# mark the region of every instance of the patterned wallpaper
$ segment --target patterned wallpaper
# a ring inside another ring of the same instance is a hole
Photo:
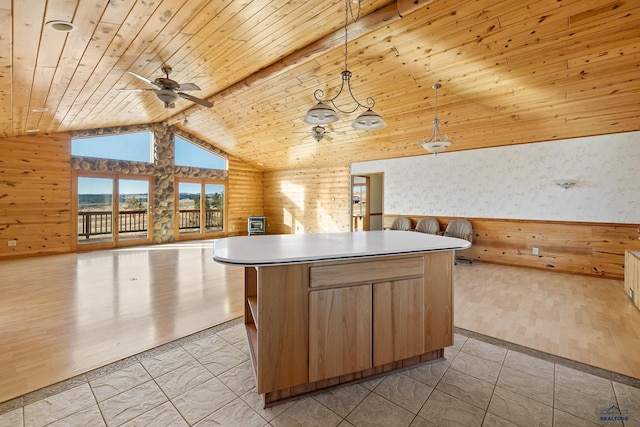
[[[628,223],[640,223],[640,132],[626,133],[520,145],[428,155],[387,160],[354,163],[350,166],[352,175],[384,172],[384,214],[397,214],[463,217]],[[555,184],[555,180],[574,180],[578,183],[572,188],[564,189]]]

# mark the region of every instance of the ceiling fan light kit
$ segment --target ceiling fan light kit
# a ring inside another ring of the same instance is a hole
[[[420,144],[425,150],[436,155],[441,152],[447,149],[452,143],[448,138],[446,134],[443,138],[441,134],[440,135],[439,126],[440,122],[437,116],[438,100],[438,91],[441,87],[441,83],[436,83],[431,87],[436,91],[435,100],[435,117],[433,121],[434,128],[431,137],[429,138],[424,137]]]
[[[341,84],[337,93],[331,98],[323,99],[325,95],[324,91],[320,89],[314,90],[314,97],[318,103],[308,111],[303,121],[308,124],[322,125],[336,122],[339,118],[336,110],[344,114],[350,114],[361,108],[365,111],[356,120],[352,125],[355,129],[364,130],[373,130],[385,128],[386,124],[380,115],[376,113],[372,110],[375,105],[374,98],[368,97],[363,104],[356,99],[352,91],[350,82],[352,74],[348,69],[348,32],[349,14],[351,11],[351,17],[353,22],[357,22],[361,9],[360,1],[356,0],[352,0],[357,6],[357,12],[355,16],[348,0],[345,0],[345,20],[344,69],[341,73]],[[334,102],[346,88],[355,106],[351,109],[342,109]]]
[[[327,130],[324,126],[320,125],[314,125],[311,129],[311,131],[299,132],[293,132],[296,133],[301,133],[310,134],[312,138],[319,142],[323,139],[326,139],[330,141],[333,139],[328,134],[338,134],[345,135],[347,132],[341,131]]]
[[[326,131],[324,127],[322,126],[317,125],[312,128],[312,135],[314,139],[318,142],[319,142],[325,137]]]
[[[175,102],[178,98],[178,94],[171,90],[160,89],[155,91],[156,96],[164,103],[166,108],[175,108]]]

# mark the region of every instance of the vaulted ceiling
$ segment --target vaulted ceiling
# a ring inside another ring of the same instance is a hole
[[[313,90],[322,89],[331,97],[338,89],[344,64],[344,0],[305,1],[299,0],[0,0],[0,137],[38,134],[167,121],[264,170],[287,169],[426,154],[418,141],[432,133],[435,93],[431,86],[439,81],[438,116],[453,144],[447,151],[462,150],[640,130],[640,3],[636,0],[362,0],[360,20],[349,25],[348,62],[354,93],[357,99],[375,98],[375,110],[385,118],[387,128],[366,132],[350,127],[357,112],[327,127],[328,137],[316,142],[302,118],[315,103]],[[196,83],[202,90],[188,93],[213,102],[211,109],[179,98],[174,109],[167,109],[153,93],[117,90],[151,87],[126,71],[153,79],[162,77],[162,65],[172,66],[171,78],[181,83]],[[44,24],[54,20],[71,21],[77,28],[71,33],[57,33]]]

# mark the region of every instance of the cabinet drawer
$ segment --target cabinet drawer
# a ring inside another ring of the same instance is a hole
[[[414,257],[370,260],[358,262],[352,262],[348,264],[337,264],[333,265],[310,267],[310,288],[359,283],[368,283],[388,280],[405,277],[421,277],[424,273],[424,258],[421,256]]]

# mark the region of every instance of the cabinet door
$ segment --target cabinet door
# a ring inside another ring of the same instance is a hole
[[[334,377],[366,369],[371,367],[371,346],[372,294],[371,285],[347,287],[323,290],[314,290],[309,293],[309,378],[311,382]]]
[[[373,332],[373,365],[377,366],[412,357],[424,353],[424,288],[422,278],[408,279],[377,283],[373,284],[373,317],[374,321]]]

